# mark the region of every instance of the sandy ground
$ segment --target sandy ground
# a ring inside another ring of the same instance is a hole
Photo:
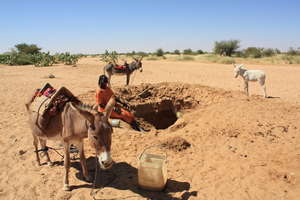
[[[132,87],[126,88],[130,91],[141,92],[146,83],[152,83],[152,100],[149,96],[142,101],[149,102],[163,98],[179,99],[184,103],[180,110],[182,115],[170,128],[157,130],[153,127],[149,133],[139,133],[122,124],[122,128],[114,128],[112,151],[112,155],[116,163],[111,170],[99,172],[96,180],[95,199],[229,199],[233,200],[248,199],[300,199],[300,139],[299,135],[300,123],[300,86],[298,82],[300,77],[300,66],[290,65],[281,66],[269,65],[257,65],[245,66],[251,69],[264,69],[267,74],[267,94],[273,98],[264,99],[260,97],[261,89],[254,83],[249,85],[251,97],[246,97],[241,91],[243,87],[242,80],[233,78],[232,65],[208,64],[188,62],[145,61],[143,73],[136,72],[131,81]],[[102,73],[102,64],[95,58],[85,58],[80,60],[78,67],[60,66],[37,68],[30,66],[0,66],[0,111],[1,115],[0,124],[0,199],[14,200],[57,199],[94,199],[90,195],[93,185],[82,180],[79,159],[72,161],[70,176],[71,193],[62,190],[63,165],[61,157],[55,151],[50,151],[50,156],[56,165],[52,167],[45,165],[37,166],[33,149],[31,132],[28,126],[24,103],[30,93],[48,82],[56,87],[65,86],[86,102],[93,103],[93,97],[99,75]],[[161,150],[168,154],[168,180],[166,189],[162,192],[148,192],[137,188],[137,157],[145,148],[157,144],[161,144]],[[125,77],[112,77],[112,87],[121,94],[125,82]],[[95,174],[93,151],[87,147],[87,154],[91,175]],[[49,141],[49,146],[59,148],[58,143]],[[56,78],[46,78],[51,72]],[[139,101],[137,96],[134,101]],[[128,98],[124,92],[124,98]]]

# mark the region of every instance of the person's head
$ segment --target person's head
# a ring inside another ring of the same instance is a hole
[[[108,80],[107,76],[105,75],[100,75],[99,77],[98,84],[100,88],[105,89],[107,88]]]

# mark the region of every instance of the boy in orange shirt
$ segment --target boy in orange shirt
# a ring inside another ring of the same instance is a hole
[[[105,107],[108,102],[110,98],[115,98],[117,103],[120,103],[116,104],[112,112],[110,117],[113,118],[121,119],[126,122],[130,124],[132,128],[138,131],[141,131],[141,128],[138,123],[135,119],[134,115],[122,107],[118,104],[126,105],[117,98],[114,94],[110,87],[108,87],[108,78],[104,75],[99,76],[98,85],[99,86],[96,91],[96,103],[98,106],[98,110],[99,112],[103,112]]]

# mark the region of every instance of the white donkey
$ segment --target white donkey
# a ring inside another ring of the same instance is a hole
[[[244,89],[247,95],[249,95],[248,88],[248,82],[251,81],[258,81],[263,90],[264,96],[266,98],[267,98],[265,82],[266,78],[266,75],[264,71],[260,70],[248,70],[244,68],[243,69],[243,64],[238,65],[234,64],[234,75],[236,79],[239,75],[244,79]]]

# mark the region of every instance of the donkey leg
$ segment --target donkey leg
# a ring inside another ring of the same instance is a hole
[[[111,87],[111,78],[112,74],[110,73],[108,73],[108,86]]]
[[[268,97],[266,91],[266,87],[267,86],[263,85],[261,86],[263,90],[264,98],[267,98]]]
[[[63,182],[64,186],[63,185],[63,190],[68,191],[70,191],[69,180],[69,174],[70,164],[70,160],[69,143],[65,142],[64,143],[64,163],[65,173]]]
[[[126,80],[126,84],[128,87],[130,80],[130,74],[127,74],[126,77],[127,78]]]
[[[248,81],[245,81],[244,84],[244,90],[247,96],[249,96],[248,85]]]
[[[48,150],[46,150],[46,140],[42,139],[39,139],[41,146],[42,149],[44,149],[43,153],[46,155],[46,158],[48,166],[53,166],[53,164],[50,159],[48,152]]]
[[[92,180],[91,176],[89,176],[86,162],[86,158],[84,152],[84,147],[83,140],[79,145],[80,161],[83,173],[84,178],[88,181],[91,181]]]
[[[33,133],[33,144],[35,148],[36,158],[36,160],[39,166],[41,166],[40,159],[38,151],[38,141],[39,141],[37,137],[37,135],[36,137]]]
[[[263,79],[259,81],[259,83],[263,90],[264,97],[267,98],[266,87],[265,83],[265,79]]]

